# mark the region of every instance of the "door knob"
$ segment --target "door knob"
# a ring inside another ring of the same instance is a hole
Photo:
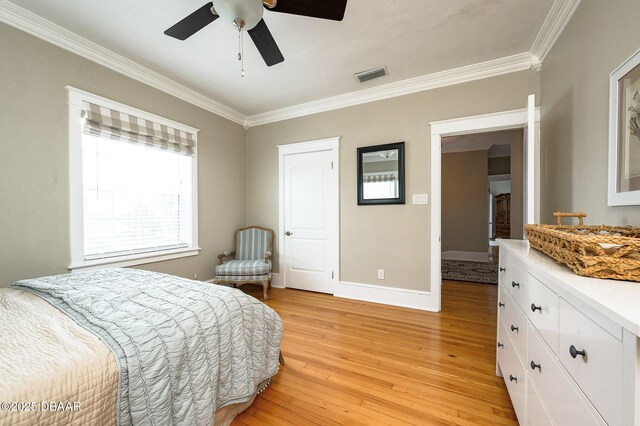
[[[286,231],[285,234],[286,236],[290,236],[294,234],[293,233],[289,231]]]

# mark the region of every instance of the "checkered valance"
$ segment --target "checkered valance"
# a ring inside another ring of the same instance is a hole
[[[171,151],[190,156],[194,156],[195,146],[195,136],[190,133],[160,124],[85,101],[82,113],[85,120],[84,133],[109,138],[115,140],[125,140],[133,143],[147,145],[152,147]]]
[[[390,174],[392,173],[387,174],[381,173],[383,174],[373,174],[365,175],[364,178],[364,182],[366,183],[385,182],[392,182],[396,180],[397,180],[397,176],[394,174]]]

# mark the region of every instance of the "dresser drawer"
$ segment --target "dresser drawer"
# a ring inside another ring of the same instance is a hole
[[[563,372],[562,368],[553,354],[542,341],[533,327],[530,327],[528,335],[529,355],[526,366],[529,372],[529,377],[538,393],[543,404],[555,424],[560,425],[578,425],[582,426],[602,424],[584,397],[571,383],[571,379]]]
[[[560,325],[559,358],[564,366],[607,422],[612,425],[622,424],[622,403],[623,399],[622,386],[622,343],[565,300],[560,297]]]
[[[526,417],[526,426],[553,426],[553,424],[532,384],[532,380],[528,378],[527,383]]]
[[[503,324],[498,326],[502,329],[499,334],[500,342],[503,346],[499,347],[498,354],[498,359],[502,373],[504,379],[517,417],[521,424],[525,424],[525,393],[526,375],[525,370],[515,350],[513,343],[509,337]]]
[[[514,344],[519,356],[524,360],[526,357],[526,332],[527,322],[525,317],[516,305],[513,299],[502,286],[500,289],[499,315],[506,330],[506,334],[510,337]]]
[[[510,275],[510,268],[509,263],[512,256],[505,251],[501,250],[499,256],[499,273],[498,277],[499,285],[507,287],[507,283],[510,283],[509,279]]]
[[[529,295],[530,308],[526,311],[529,318],[542,337],[556,355],[558,352],[558,329],[559,325],[558,310],[558,295],[537,279],[531,275],[528,277]]]
[[[505,284],[512,296],[523,312],[529,309],[528,294],[528,274],[526,265],[513,257],[509,257],[507,263],[507,278],[508,280]]]

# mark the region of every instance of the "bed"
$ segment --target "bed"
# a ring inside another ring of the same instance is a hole
[[[0,424],[22,425],[41,424],[95,424],[142,425],[149,424],[226,425],[253,402],[254,398],[277,372],[283,322],[274,311],[259,301],[235,289],[151,272],[131,269],[107,269],[20,281],[0,291]]]

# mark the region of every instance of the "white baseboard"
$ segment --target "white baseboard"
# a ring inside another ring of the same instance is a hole
[[[272,273],[272,277],[271,286],[274,288],[285,288],[280,276],[279,273]]]
[[[389,287],[341,281],[336,287],[334,296],[337,297],[403,307],[428,311],[437,312],[435,301],[433,300],[431,292]],[[272,273],[272,288],[285,288],[280,276],[278,273]],[[213,282],[213,279],[206,281]]]
[[[431,292],[381,286],[341,281],[335,289],[334,296],[344,298],[370,302],[416,309],[437,312],[435,301],[433,300]]]
[[[466,261],[487,262],[489,261],[489,257],[487,252],[476,252],[454,251],[446,251],[441,253],[441,259],[446,260],[461,260]]]

